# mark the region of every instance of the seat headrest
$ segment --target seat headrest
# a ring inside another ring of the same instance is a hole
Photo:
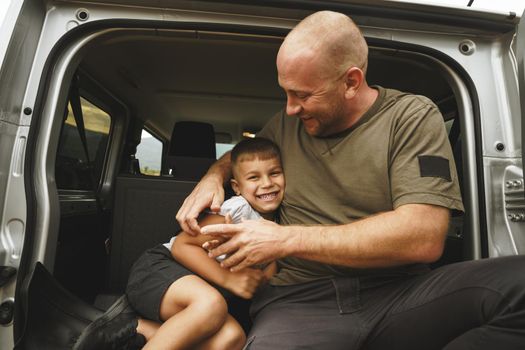
[[[169,148],[169,156],[197,157],[202,158],[216,158],[215,137],[214,127],[210,123],[187,121],[182,121],[176,123],[173,130]]]

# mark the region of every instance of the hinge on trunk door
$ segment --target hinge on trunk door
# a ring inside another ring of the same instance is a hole
[[[524,182],[524,178],[518,178],[514,179],[510,179],[505,182],[505,189],[504,193],[505,207],[507,213],[507,217],[510,221],[515,222],[525,222],[525,201]]]

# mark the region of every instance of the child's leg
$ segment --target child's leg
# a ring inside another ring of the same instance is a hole
[[[237,321],[229,314],[226,321],[219,331],[212,336],[206,340],[202,342],[195,347],[196,350],[238,350],[242,349],[246,341],[246,337],[244,331]]]
[[[195,350],[225,350],[223,349],[233,350],[242,349],[246,341],[246,337],[243,329],[231,315],[228,315],[226,321],[217,333],[216,333],[199,344],[195,346]],[[145,319],[139,319],[137,330],[137,332],[145,336],[146,340],[149,341],[155,334],[162,324]]]
[[[192,275],[187,275],[172,283],[162,298],[160,309],[160,318],[165,321],[158,329],[152,338],[148,340],[144,349],[183,349],[190,348],[218,332],[226,322],[227,316],[227,306],[225,300],[219,292],[198,276]]]
[[[160,323],[139,317],[137,326],[136,330],[137,332],[145,337],[146,342],[150,340],[155,334],[162,324]]]

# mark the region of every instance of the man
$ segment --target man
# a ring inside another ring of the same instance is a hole
[[[184,231],[232,238],[211,248],[210,256],[230,255],[221,265],[234,271],[267,261],[278,260],[280,271],[260,290],[253,303],[254,326],[248,338],[247,349],[359,349],[467,349],[521,349],[525,344],[525,277],[515,272],[525,261],[521,256],[455,264],[431,271],[424,264],[437,260],[442,253],[451,209],[463,211],[454,162],[440,113],[431,101],[423,97],[366,85],[368,47],[357,26],[346,15],[322,10],[309,16],[293,29],[282,44],[277,57],[278,79],[287,96],[286,111],[275,116],[258,135],[271,139],[280,146],[288,186],[280,212],[280,225],[264,220],[199,228],[196,219],[204,208],[217,210],[224,198],[223,183],[230,178],[229,155],[225,156],[214,165],[186,200],[176,216]]]

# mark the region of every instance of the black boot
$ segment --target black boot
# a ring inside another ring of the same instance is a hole
[[[126,295],[123,295],[101,316],[86,327],[82,332],[74,345],[73,350],[126,350],[141,349],[145,343],[145,338],[136,332],[138,321],[138,317],[129,304]]]

